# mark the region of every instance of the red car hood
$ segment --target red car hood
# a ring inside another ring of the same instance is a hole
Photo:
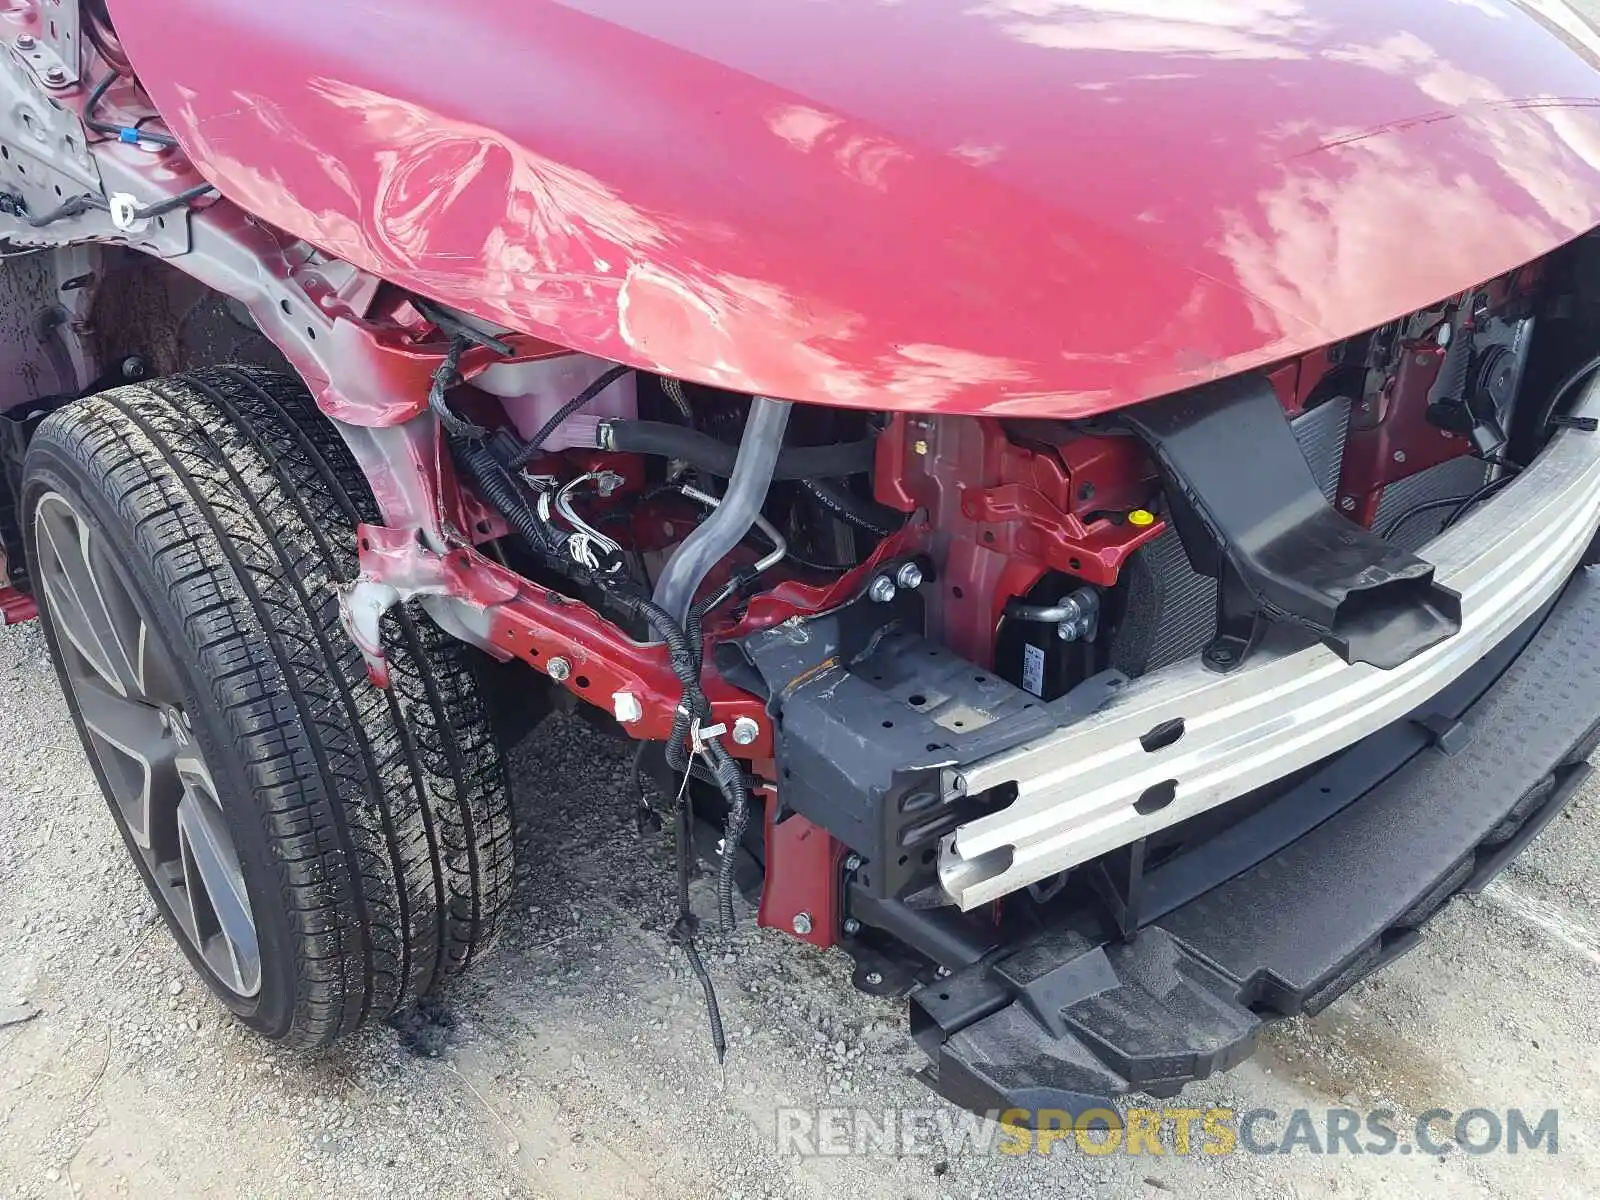
[[[118,28],[148,89],[208,179],[263,218],[411,289],[573,348],[688,379],[803,401],[944,412],[1082,416],[1262,364],[1359,332],[1514,268],[1600,223],[1600,40],[1558,0],[460,0],[391,0],[381,6],[301,0],[116,0]]]

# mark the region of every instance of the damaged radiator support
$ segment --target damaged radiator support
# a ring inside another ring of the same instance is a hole
[[[1105,670],[1053,701],[1044,701],[925,637],[921,596],[904,590],[886,604],[861,598],[811,618],[798,617],[725,646],[719,662],[728,678],[764,696],[773,718],[782,808],[828,830],[864,862],[851,886],[883,900],[933,885],[950,897],[1012,869],[1008,845],[960,863],[959,878],[934,869],[946,838],[1011,808],[1016,788],[967,785],[974,767],[1059,735],[1128,692],[1133,669]],[[1339,436],[1350,408],[1340,400],[1302,420],[1298,442],[1269,386],[1247,379],[1158,402],[1136,420],[1172,478],[1192,563],[1176,543],[1152,573],[1188,610],[1179,614],[1191,656],[1220,628],[1240,666],[1269,623],[1284,632],[1272,639],[1311,646],[1320,637],[1349,661],[1400,662],[1456,633],[1460,605],[1455,593],[1434,583],[1433,566],[1335,514],[1327,498],[1339,470]],[[1258,514],[1289,514],[1294,520],[1269,523]],[[1112,663],[1124,669],[1124,657],[1113,646]],[[1201,570],[1229,581],[1221,588]],[[1211,443],[1226,436],[1227,453]]]
[[[796,812],[826,829],[865,860],[853,882],[874,896],[887,898],[932,882],[940,839],[962,823],[1004,804],[1004,796],[950,796],[947,782],[955,770],[1045,734],[1096,710],[1125,679],[1111,671],[1048,703],[922,637],[922,607],[916,593],[903,590],[890,603],[875,603],[865,596],[813,618],[795,618],[737,642],[741,683],[764,694],[775,721],[783,816]]]

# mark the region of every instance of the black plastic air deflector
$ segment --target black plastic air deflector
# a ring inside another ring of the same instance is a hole
[[[1151,447],[1166,477],[1173,518],[1191,563],[1198,572],[1220,580],[1219,638],[1206,655],[1207,664],[1224,671],[1238,665],[1261,637],[1266,622],[1287,622],[1309,630],[1347,660],[1391,669],[1460,630],[1460,596],[1434,582],[1434,566],[1340,515],[1328,504],[1298,446],[1276,394],[1264,376],[1245,375],[1137,405],[1120,415]]]

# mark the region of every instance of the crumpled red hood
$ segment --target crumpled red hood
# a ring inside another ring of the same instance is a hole
[[[258,215],[398,283],[506,325],[634,366],[746,391],[821,403],[945,412],[1082,416],[1249,368],[1359,332],[1517,267],[1600,223],[1600,40],[1559,0],[482,0],[392,0],[381,7],[292,0],[117,0],[118,27],[145,84],[208,179]]]

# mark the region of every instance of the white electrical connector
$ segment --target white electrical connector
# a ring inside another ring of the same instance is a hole
[[[128,193],[119,192],[111,195],[108,201],[108,209],[112,225],[120,231],[127,233],[141,232],[149,226],[151,220],[137,216],[140,206],[136,197]]]
[[[601,533],[583,520],[572,506],[571,495],[576,488],[587,483],[593,483],[602,498],[611,495],[625,482],[622,476],[610,471],[584,473],[565,484],[554,494],[554,507],[575,531],[568,543],[568,552],[573,561],[590,570],[599,570],[601,554],[612,558],[621,554],[620,544]],[[548,501],[546,495],[541,495],[540,508],[541,516],[548,519]]]

